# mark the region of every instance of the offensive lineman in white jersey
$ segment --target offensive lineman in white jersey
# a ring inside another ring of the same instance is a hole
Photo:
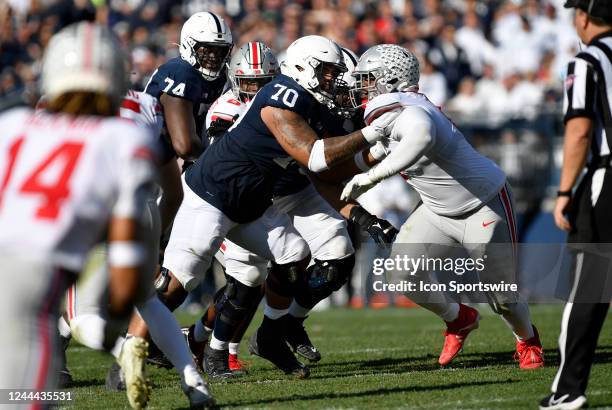
[[[513,284],[516,279],[516,232],[511,200],[504,173],[491,161],[474,150],[448,118],[422,94],[418,93],[419,67],[417,58],[406,49],[395,45],[379,45],[371,48],[362,55],[355,71],[357,82],[354,98],[356,104],[367,102],[364,117],[367,123],[385,111],[401,110],[389,139],[388,156],[368,172],[356,175],[345,187],[341,199],[356,198],[382,180],[398,173],[419,193],[422,203],[411,215],[401,229],[394,244],[394,254],[402,253],[400,244],[435,244],[446,245],[461,244],[474,259],[489,253],[485,269],[480,275],[485,281],[487,274],[498,276]],[[531,323],[527,304],[498,294],[489,294],[489,299],[494,311],[502,316],[516,337],[516,357],[521,369],[532,369],[544,366],[543,353],[537,330]],[[463,304],[449,303],[442,293],[432,292],[427,302],[419,304],[440,316],[447,324],[444,346],[438,362],[446,366],[459,353],[468,334],[478,327],[479,314],[476,310]],[[493,251],[492,243],[508,245],[498,247]],[[430,272],[420,272],[416,275],[426,275]],[[408,256],[418,258],[422,253],[417,254]]]
[[[5,329],[0,334],[1,359],[0,388],[48,390],[56,387],[58,342],[57,338],[58,304],[67,286],[83,267],[88,251],[106,235],[109,255],[109,313],[115,317],[125,317],[132,312],[133,303],[144,298],[150,289],[140,286],[148,262],[139,215],[154,185],[155,171],[153,143],[148,133],[124,120],[113,118],[127,87],[124,54],[110,32],[104,27],[87,23],[79,23],[65,28],[52,38],[45,54],[42,73],[42,90],[47,96],[49,113],[34,113],[28,109],[16,109],[1,116],[0,156],[3,165],[0,171],[0,251],[2,272],[10,272],[4,283],[6,293],[0,302],[0,313]],[[123,351],[121,361],[136,361],[144,341],[134,340]],[[104,335],[104,348],[111,348],[119,330],[107,327],[98,331]]]
[[[160,300],[155,293],[150,293],[147,298],[136,305],[138,313],[148,325],[153,341],[166,355],[177,370],[181,379],[181,385],[192,407],[214,403],[205,383],[198,373],[176,318]],[[88,279],[78,287],[74,284],[68,291],[67,299],[68,305],[66,310],[68,322],[65,326],[61,323],[64,319],[60,317],[60,331],[63,343],[66,347],[72,332],[80,343],[93,349],[100,349],[100,340],[95,330],[99,322],[104,322],[106,318],[104,305],[99,303],[106,288],[106,252],[100,251],[90,264]],[[150,233],[147,237],[146,244],[148,254],[152,256],[148,265],[147,283],[151,283],[156,271],[156,257],[159,251],[159,240],[161,232],[169,227],[182,197],[180,186],[180,172],[176,160],[171,160],[159,169],[159,182],[162,192],[159,208],[157,204],[157,189],[148,197],[143,218]],[[164,123],[160,106],[156,98],[145,93],[129,90],[121,104],[119,111],[121,117],[132,121],[141,127],[150,131],[154,137],[159,136]],[[107,379],[107,387],[119,387],[118,390],[126,389],[129,397],[134,394],[130,391],[140,384],[147,384],[140,362],[137,376],[140,380],[133,386],[125,376],[133,371],[119,360],[116,366],[121,365],[123,372],[117,367],[111,374],[122,378],[121,382]],[[115,357],[120,358],[122,347],[133,338],[130,336],[120,339],[111,352]],[[69,374],[65,368],[63,375]]]

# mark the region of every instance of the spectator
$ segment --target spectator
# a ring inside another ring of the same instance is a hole
[[[456,44],[455,39],[455,28],[451,25],[445,25],[440,36],[436,39],[427,55],[429,59],[439,72],[443,74],[446,80],[448,88],[452,94],[456,93],[459,83],[463,77],[471,75],[467,56],[463,49]]]
[[[442,73],[436,71],[434,66],[430,60],[426,57],[421,60],[422,62],[421,72],[419,86],[420,91],[428,97],[431,102],[438,106],[442,107],[446,101],[447,97],[447,85],[446,80]]]
[[[480,96],[476,94],[476,83],[473,77],[465,77],[460,83],[458,89],[458,94],[448,101],[446,109],[453,118],[461,118],[461,122],[471,122],[478,119],[482,119],[483,111],[485,107],[485,102]]]

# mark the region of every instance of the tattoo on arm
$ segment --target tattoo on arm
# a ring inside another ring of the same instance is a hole
[[[360,130],[347,135],[329,138],[325,139],[325,156],[326,162],[330,167],[340,162],[352,157],[356,153],[362,150],[369,145],[363,136]]]
[[[303,165],[307,167],[311,149],[318,137],[310,125],[297,113],[273,107],[265,107],[262,111],[261,116],[263,121],[268,127],[282,147],[295,159]],[[360,130],[351,134],[345,136],[326,138],[324,145],[326,162],[330,167],[351,157],[357,152],[369,145]]]

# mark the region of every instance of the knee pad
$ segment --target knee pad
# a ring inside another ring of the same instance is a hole
[[[320,261],[315,259],[315,264],[309,267],[307,273],[308,281],[308,285],[298,290],[295,296],[297,303],[301,306],[307,308],[313,308],[317,303],[331,295],[334,291],[338,290],[347,282],[355,262],[355,257],[353,253],[352,255],[341,259],[326,261]]]
[[[279,264],[272,262],[266,282],[266,286],[272,291],[280,296],[293,296],[295,290],[305,283],[305,271],[304,266],[306,259],[298,262],[293,262],[285,264]]]
[[[344,258],[326,261],[322,261],[315,259],[315,264],[308,269],[308,278],[309,288],[316,290],[322,288],[328,288],[332,291],[335,291],[339,289],[346,283],[355,264],[355,255],[352,254]]]
[[[220,299],[216,304],[217,308],[217,317],[224,322],[232,326],[238,326],[253,308],[260,302],[262,294],[262,286],[250,287],[235,280],[229,280]]]
[[[187,296],[187,292],[183,287],[173,288],[172,292],[170,289],[170,284],[173,276],[169,270],[162,267],[158,276],[154,283],[155,292],[164,305],[173,311],[183,303]]]
[[[154,282],[154,288],[160,297],[167,291],[171,280],[170,271],[166,268],[162,267],[158,276]]]

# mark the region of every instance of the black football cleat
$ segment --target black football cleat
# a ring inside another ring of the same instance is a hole
[[[539,410],[571,410],[585,408],[587,405],[587,400],[584,395],[562,394],[556,393],[552,393],[540,401],[539,406]]]
[[[106,389],[110,391],[125,391],[126,389],[125,382],[123,378],[122,370],[119,364],[115,361],[111,366],[107,374],[105,384]]]
[[[296,359],[286,342],[280,337],[265,337],[263,333],[259,327],[249,340],[249,352],[269,361],[286,374],[291,375],[299,379],[309,378],[310,372],[309,368]]]
[[[321,360],[321,355],[317,348],[312,344],[306,331],[303,323],[306,318],[297,318],[291,315],[287,315],[287,334],[286,336],[287,342],[294,352],[311,362],[317,362]]]
[[[146,362],[159,368],[171,369],[174,367],[167,357],[165,355],[157,346],[154,342],[149,342],[148,355]]]
[[[216,380],[222,380],[235,377],[234,373],[230,369],[228,364],[229,350],[216,350],[207,345],[204,350],[203,361],[203,366],[204,370],[209,377],[210,378]]]

